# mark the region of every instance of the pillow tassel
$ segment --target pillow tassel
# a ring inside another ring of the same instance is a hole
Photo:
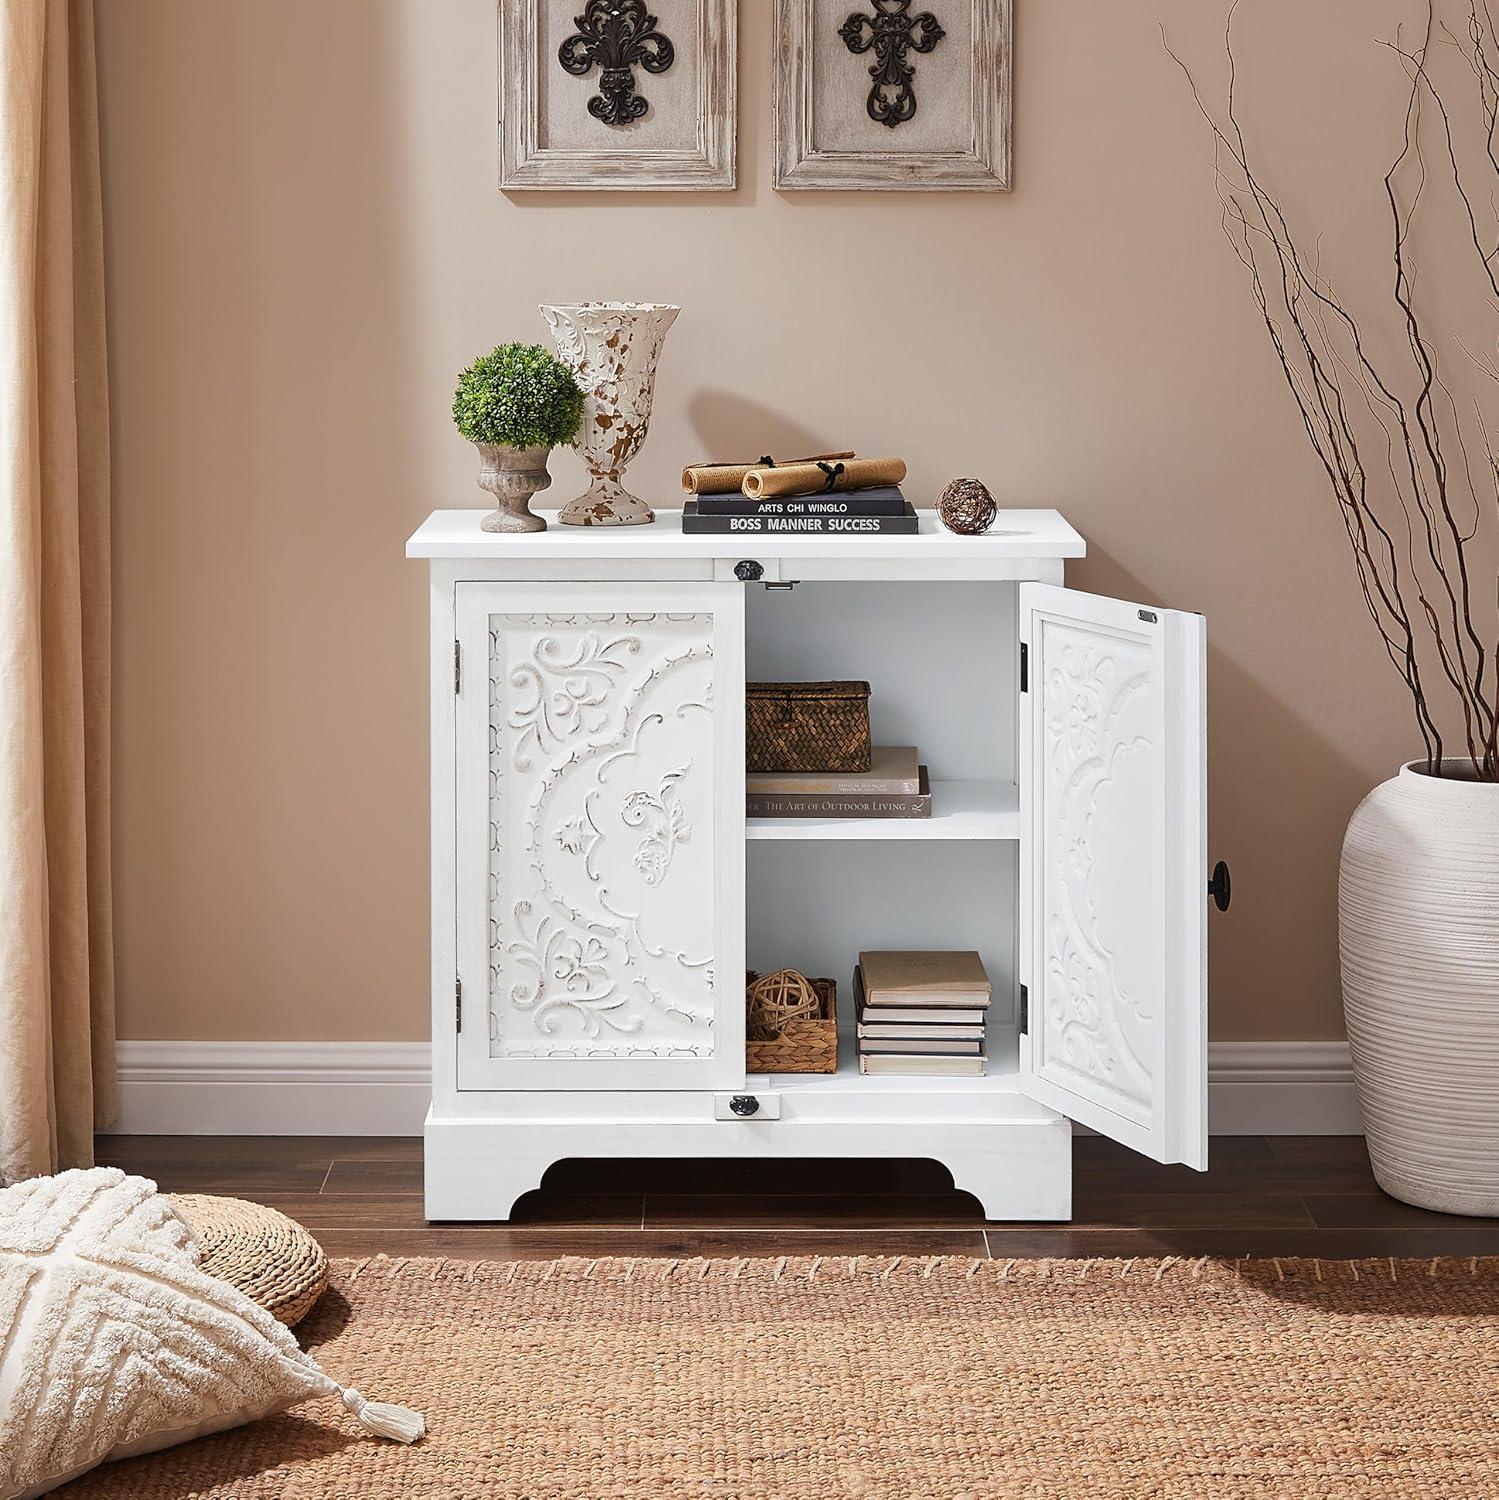
[[[364,1428],[378,1436],[406,1444],[413,1443],[425,1435],[424,1417],[414,1410],[397,1404],[368,1400],[354,1387],[339,1387],[339,1393],[345,1407]]]

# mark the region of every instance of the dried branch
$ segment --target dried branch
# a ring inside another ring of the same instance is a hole
[[[1499,612],[1475,600],[1474,575],[1499,542],[1499,466],[1479,399],[1461,404],[1444,369],[1443,342],[1418,299],[1413,245],[1417,222],[1436,210],[1430,200],[1455,204],[1462,239],[1471,247],[1489,311],[1499,317],[1499,218],[1492,192],[1484,205],[1467,162],[1472,153],[1499,186],[1499,47],[1488,0],[1468,0],[1462,41],[1444,21],[1440,33],[1473,75],[1481,134],[1476,149],[1465,142],[1429,61],[1437,15],[1430,0],[1419,46],[1385,41],[1405,72],[1408,88],[1399,150],[1382,178],[1389,233],[1393,340],[1375,340],[1366,314],[1354,312],[1302,249],[1299,235],[1253,162],[1239,113],[1234,0],[1224,29],[1228,77],[1222,124],[1206,107],[1190,70],[1162,38],[1211,134],[1225,235],[1242,265],[1281,372],[1339,510],[1364,604],[1409,694],[1431,774],[1451,774],[1438,709],[1427,688],[1432,667],[1441,693],[1455,699],[1465,751],[1458,774],[1499,781]],[[1453,338],[1490,397],[1499,394],[1499,365]],[[1440,195],[1428,169],[1427,136],[1440,143]],[[1372,471],[1366,464],[1365,430],[1383,461]],[[1387,341],[1405,357],[1383,352]]]

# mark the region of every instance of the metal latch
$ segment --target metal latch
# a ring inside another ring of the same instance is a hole
[[[754,1093],[743,1092],[715,1094],[714,1099],[714,1114],[718,1121],[745,1121],[778,1120],[781,1114],[781,1094],[774,1092],[758,1091]]]

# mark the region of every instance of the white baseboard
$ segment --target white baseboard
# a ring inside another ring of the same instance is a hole
[[[118,1116],[113,1131],[124,1134],[203,1135],[420,1135],[430,1099],[430,1046],[426,1043],[121,1041],[118,1045]]]
[[[1353,1076],[1349,1047],[1347,1041],[1307,1041],[1299,1042],[1213,1042],[1209,1048],[1209,1113],[1211,1133],[1226,1135],[1363,1135],[1363,1126]]]
[[[180,1135],[420,1135],[429,1099],[429,1046],[425,1043],[123,1041],[119,1043],[119,1133]],[[1209,1119],[1213,1134],[1362,1134],[1347,1042],[1217,1042],[1209,1048]]]

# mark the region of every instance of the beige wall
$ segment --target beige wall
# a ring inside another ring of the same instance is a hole
[[[1356,595],[1340,532],[1219,225],[1207,143],[1160,41],[1159,22],[1216,88],[1223,0],[1017,0],[1016,190],[1011,195],[782,195],[770,191],[769,0],[740,0],[740,184],[735,194],[505,197],[495,189],[494,0],[98,0],[111,316],[117,567],[117,853],[120,1033],[131,1038],[412,1039],[426,1035],[425,579],[401,554],[404,537],[433,505],[479,505],[473,453],[452,431],[447,410],[456,370],[500,339],[544,337],[536,303],[598,296],[676,301],[685,308],[666,345],[652,434],[631,478],[668,496],[680,461],[703,453],[835,445],[904,452],[920,499],[957,474],[980,473],[1006,502],[1061,508],[1090,539],[1076,585],[1206,611],[1210,635],[1212,852],[1234,864],[1234,911],[1213,923],[1213,1036],[1315,1038],[1341,1034],[1334,938],[1335,868],[1341,829],[1359,796],[1413,750],[1414,731]],[[1390,0],[1259,0],[1243,8],[1245,108],[1291,204],[1354,236],[1377,227],[1377,179],[1400,89],[1389,55],[1371,43],[1404,8]],[[564,499],[581,470],[570,453],[552,461]]]

